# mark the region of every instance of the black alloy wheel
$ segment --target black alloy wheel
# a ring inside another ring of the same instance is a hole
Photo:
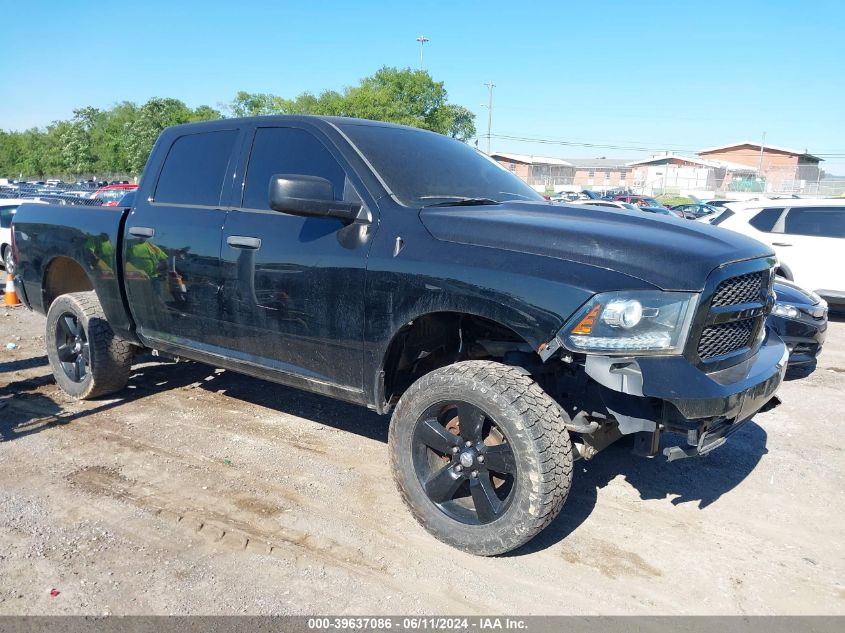
[[[131,369],[132,360],[138,350],[132,343],[116,337],[107,320],[95,292],[86,291],[63,294],[52,301],[47,312],[46,332],[45,339],[49,364],[58,385],[69,395],[78,399],[90,399],[117,392],[126,385]]]
[[[444,513],[452,519],[471,525],[484,525],[492,522],[504,514],[512,499],[518,473],[515,455],[501,428],[479,408],[466,402],[447,402],[431,405],[418,420],[413,435],[413,460],[415,472],[428,498]]]
[[[85,331],[77,317],[71,313],[63,313],[58,320],[58,326],[55,333],[57,354],[65,375],[72,381],[76,383],[82,383],[90,371],[91,362],[90,347]]]
[[[388,437],[393,475],[405,503],[420,525],[441,541],[466,552],[481,555],[497,555],[518,548],[540,532],[560,512],[572,481],[572,444],[565,426],[565,412],[524,370],[493,361],[473,360],[454,363],[426,373],[403,392],[393,413]]]

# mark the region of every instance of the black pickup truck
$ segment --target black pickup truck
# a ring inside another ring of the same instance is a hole
[[[418,521],[437,538],[466,551],[487,555],[506,552],[530,540],[560,512],[570,487],[574,457],[589,458],[624,435],[633,435],[633,452],[651,457],[662,451],[670,460],[709,452],[770,401],[786,370],[787,348],[764,324],[772,305],[774,255],[768,246],[717,227],[620,211],[549,203],[510,172],[468,145],[435,133],[388,124],[343,118],[261,117],[175,126],[164,131],[151,152],[133,208],[73,208],[44,205],[21,206],[14,220],[15,285],[25,304],[47,316],[47,353],[58,384],[73,397],[91,398],[119,391],[127,382],[133,357],[146,348],[391,412],[389,455],[399,490]]]

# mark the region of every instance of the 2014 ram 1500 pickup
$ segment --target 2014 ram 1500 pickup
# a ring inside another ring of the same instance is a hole
[[[435,133],[388,124],[343,118],[263,117],[184,125],[164,130],[151,153],[133,208],[69,208],[44,205],[21,206],[14,221],[15,284],[26,305],[47,315],[47,353],[58,384],[73,397],[90,398],[118,391],[126,385],[134,354],[152,349],[368,406],[382,414],[392,411],[388,447],[397,484],[412,513],[432,535],[463,550],[485,555],[508,551],[530,540],[560,512],[571,484],[573,456],[589,457],[624,435],[633,435],[635,453],[657,455],[661,433],[679,437],[663,451],[670,460],[710,451],[771,400],[782,379],[787,357],[785,346],[764,324],[772,305],[774,253],[761,243],[718,228],[675,219],[548,203],[517,177],[468,145]]]

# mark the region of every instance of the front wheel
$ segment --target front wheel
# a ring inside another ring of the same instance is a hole
[[[97,296],[93,291],[60,295],[51,305],[47,314],[46,343],[49,362],[57,383],[68,394],[79,399],[89,399],[113,393],[122,389],[128,381],[133,356],[136,348],[131,344],[116,338],[104,315]]]
[[[482,556],[506,553],[526,543],[554,519],[561,510],[572,482],[572,447],[559,406],[533,380],[515,368],[489,361],[467,361],[441,368],[422,377],[403,394],[392,417],[389,438],[394,477],[406,503],[419,523],[438,539],[464,551]]]

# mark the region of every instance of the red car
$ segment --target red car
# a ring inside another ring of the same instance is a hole
[[[115,185],[109,185],[99,188],[91,197],[93,199],[102,201],[102,206],[117,206],[121,198],[129,191],[136,190],[139,185],[131,184],[117,184]]]

